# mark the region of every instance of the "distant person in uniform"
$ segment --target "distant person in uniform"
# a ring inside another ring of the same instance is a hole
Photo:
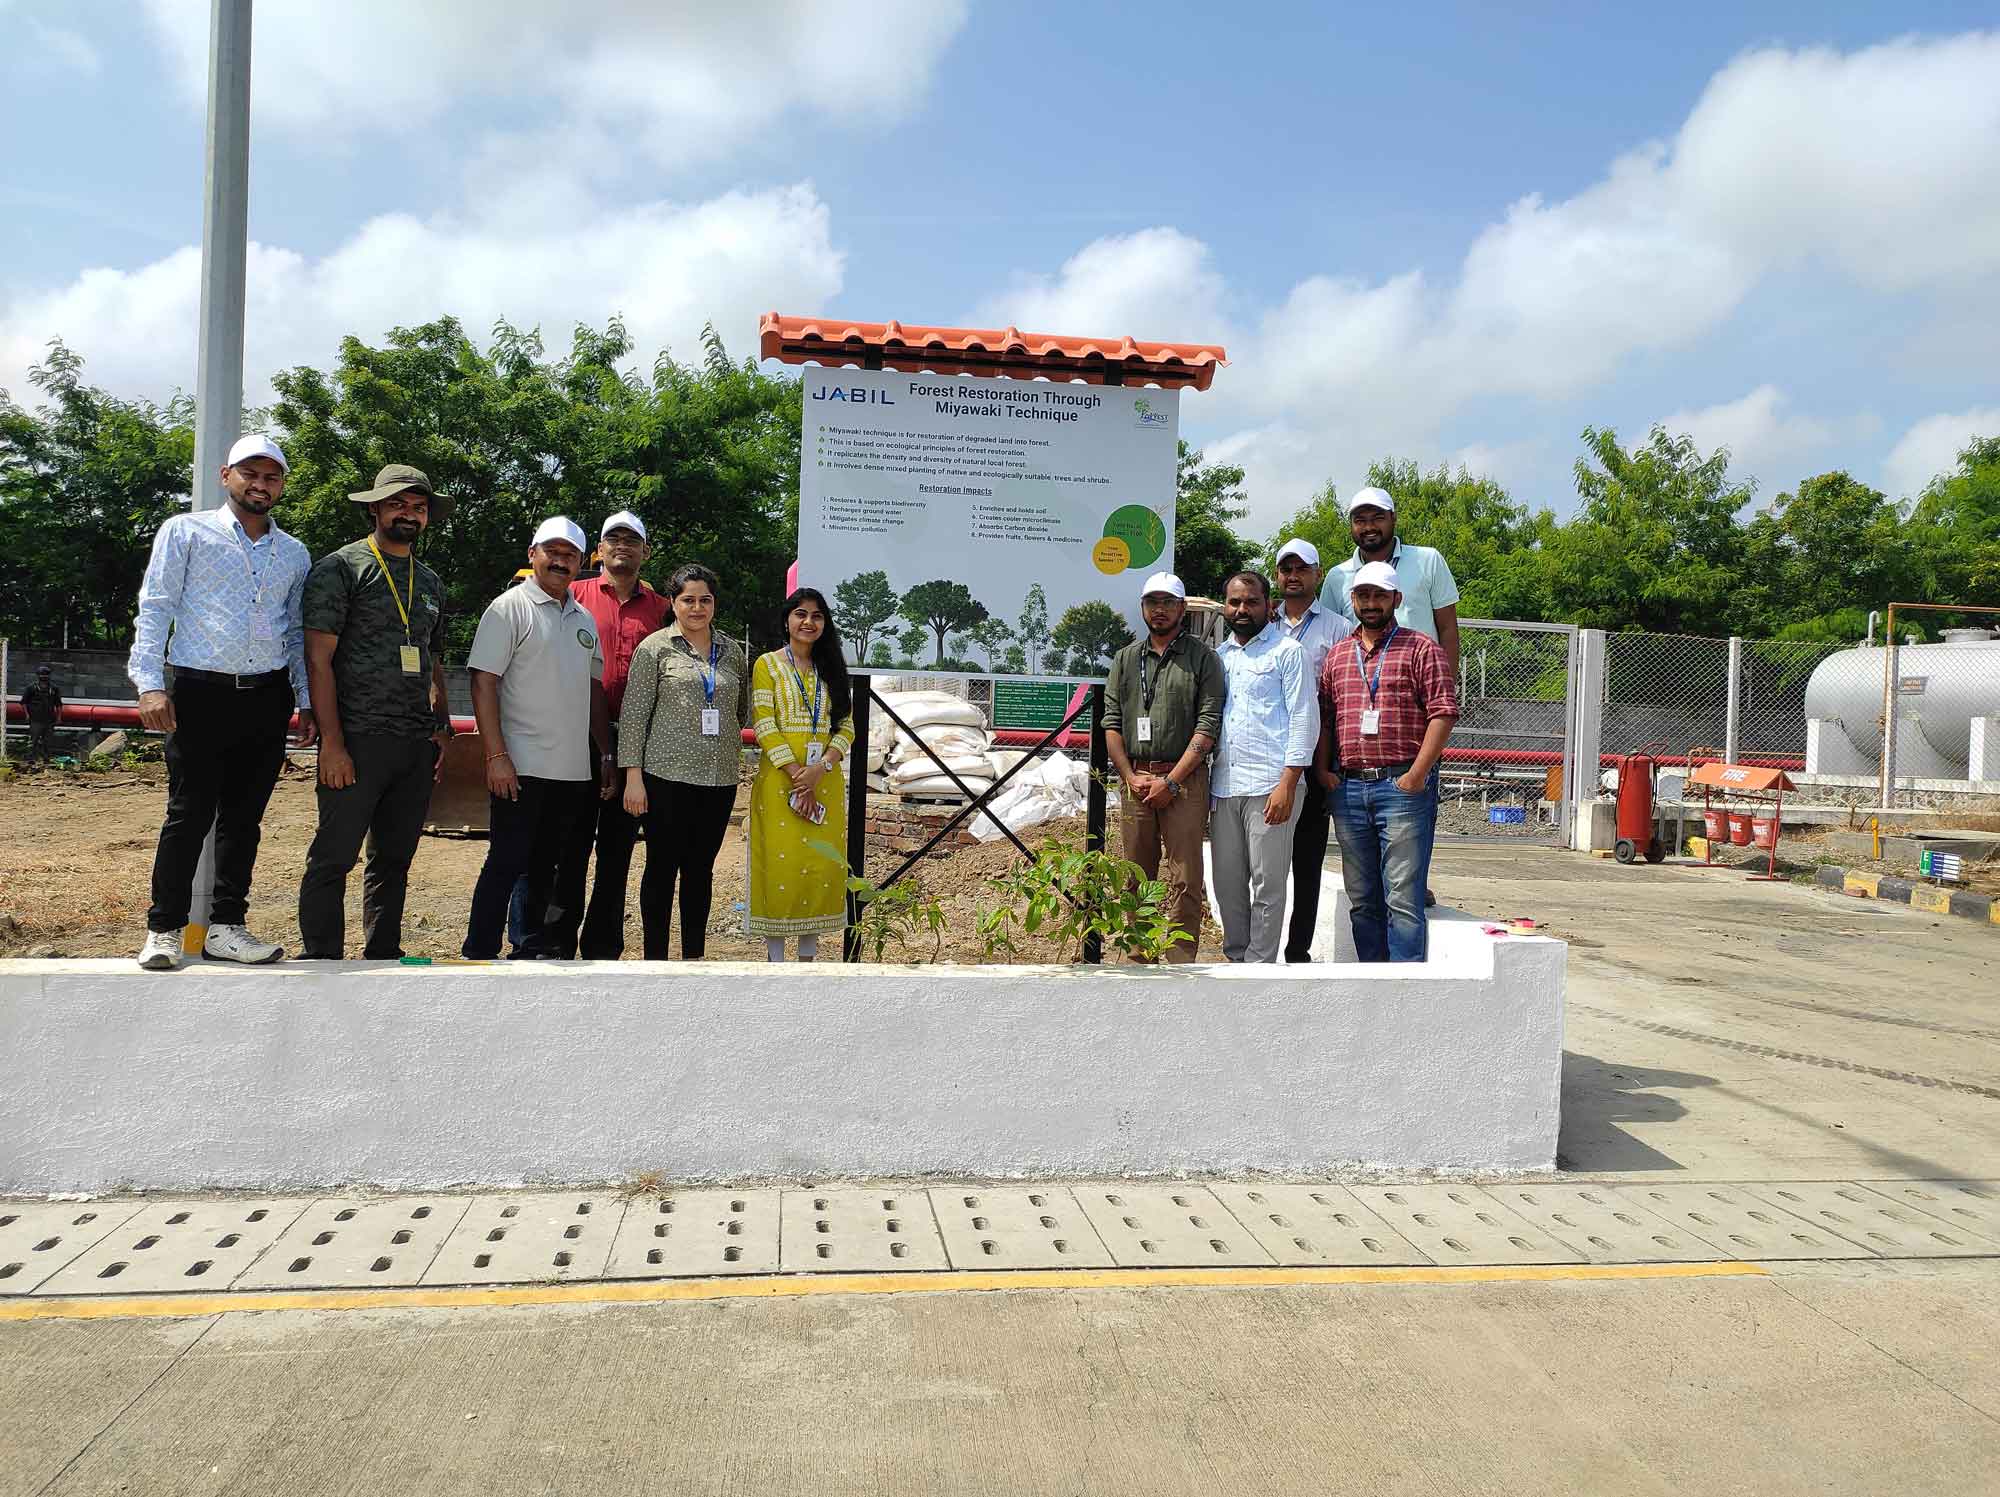
[[[63,700],[54,683],[51,665],[43,664],[37,668],[35,681],[22,691],[21,701],[29,728],[27,761],[45,766],[53,756],[55,729],[60,717]]]
[[[318,823],[298,896],[302,959],[340,960],[344,954],[346,880],[366,841],[368,853],[363,888],[364,959],[393,960],[402,957],[401,930],[408,878],[451,727],[442,662],[446,597],[439,577],[413,555],[420,536],[450,508],[420,469],[393,463],[380,469],[371,490],[347,496],[366,510],[372,533],[318,560],[307,577],[303,605],[309,684],[321,738],[317,784]]]
[[[1275,567],[1280,600],[1273,619],[1286,635],[1299,643],[1305,655],[1306,677],[1316,694],[1321,667],[1331,646],[1349,635],[1353,627],[1345,615],[1318,600],[1322,579],[1319,551],[1310,541],[1294,538],[1279,547]],[[1283,950],[1286,963],[1310,963],[1330,824],[1326,794],[1317,777],[1308,772],[1300,789],[1301,806],[1294,832],[1291,871],[1291,913]]]

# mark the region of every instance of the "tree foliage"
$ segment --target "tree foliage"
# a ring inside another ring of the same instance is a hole
[[[870,660],[870,644],[876,629],[897,616],[900,602],[884,570],[876,570],[857,575],[838,585],[832,602],[837,626],[856,663]]]
[[[1063,613],[1050,639],[1056,650],[1065,652],[1069,672],[1078,676],[1100,674],[1107,670],[1112,656],[1135,637],[1121,615],[1106,602],[1092,600],[1072,607]]]
[[[903,595],[900,614],[913,625],[928,628],[935,635],[937,668],[946,669],[946,640],[949,635],[969,630],[988,617],[988,610],[975,599],[964,583],[946,579],[935,579],[916,586]]]
[[[1245,475],[1241,466],[1207,463],[1203,453],[1181,441],[1178,450],[1173,565],[1190,595],[1220,598],[1225,579],[1245,567],[1256,548],[1233,528],[1248,515],[1247,499],[1242,489]]]

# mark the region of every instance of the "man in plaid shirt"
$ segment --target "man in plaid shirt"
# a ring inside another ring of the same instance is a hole
[[[1363,962],[1424,961],[1427,953],[1426,889],[1438,809],[1435,769],[1459,712],[1450,664],[1437,642],[1397,623],[1396,608],[1401,599],[1396,571],[1385,562],[1370,562],[1358,569],[1350,585],[1350,602],[1358,625],[1353,636],[1329,650],[1320,673],[1321,728],[1314,771],[1326,789],[1339,846],[1357,956]]]

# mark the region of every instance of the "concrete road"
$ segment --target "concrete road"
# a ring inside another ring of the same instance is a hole
[[[2000,1484],[2000,1259],[1773,1263],[1758,1277],[1585,1280],[1544,1268],[1505,1282],[848,1294],[642,1305],[211,1314],[180,1319],[34,1320],[0,1326],[0,1497],[21,1493],[998,1493],[1992,1493]],[[1627,869],[1554,851],[1456,844],[1441,851],[1439,896],[1482,914],[1535,916],[1574,942],[1562,1154],[1567,1171],[1641,1181],[2000,1177],[2000,932],[1883,905],[1672,867]]]

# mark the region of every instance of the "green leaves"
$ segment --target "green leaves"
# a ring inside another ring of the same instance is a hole
[[[882,889],[864,878],[850,876],[846,882],[847,891],[856,904],[859,913],[854,927],[862,948],[871,952],[871,959],[880,963],[889,944],[894,941],[905,960],[937,961],[949,920],[941,902],[927,895],[915,876],[907,876]],[[920,957],[912,956],[927,936],[930,950]]]
[[[990,881],[1009,901],[981,913],[977,925],[988,955],[1018,951],[1015,934],[1052,940],[1073,960],[1080,960],[1085,940],[1095,934],[1108,949],[1139,962],[1159,962],[1171,946],[1192,937],[1174,926],[1165,912],[1166,884],[1146,877],[1137,864],[1105,852],[1088,850],[1073,842],[1061,840],[1046,843],[1032,862]]]

